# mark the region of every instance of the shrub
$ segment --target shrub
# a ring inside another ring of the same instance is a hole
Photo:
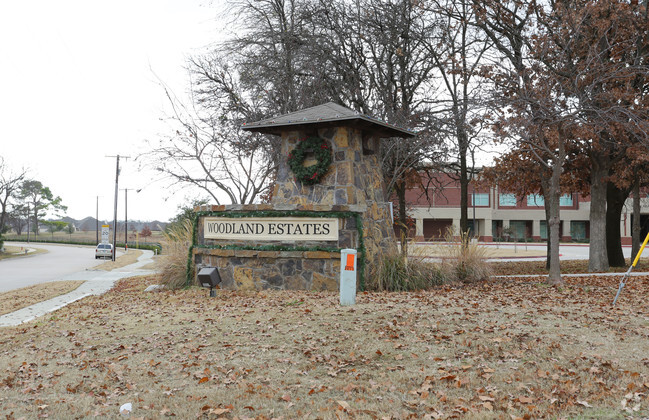
[[[370,277],[368,284],[368,289],[379,291],[411,291],[427,289],[434,286],[442,284],[444,280],[438,265],[426,262],[422,258],[416,257],[410,257],[406,258],[400,254],[382,256],[380,266],[373,276]]]
[[[165,250],[165,256],[160,259],[161,277],[162,282],[168,289],[177,289],[186,286],[187,264],[188,253],[191,245],[192,239],[193,226],[191,220],[186,220],[176,225],[168,231],[163,233],[167,243]]]
[[[479,246],[477,242],[472,242],[468,232],[461,233],[457,239],[453,234],[453,230],[449,229],[445,235],[446,241],[449,245],[444,247],[445,250],[441,265],[441,269],[444,278],[450,281],[456,281],[464,283],[472,283],[480,281],[488,280],[491,275],[491,270],[490,265],[486,263],[486,248]]]

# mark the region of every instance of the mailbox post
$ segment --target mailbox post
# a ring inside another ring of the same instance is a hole
[[[341,252],[340,277],[340,304],[344,306],[354,305],[356,297],[357,259],[357,251],[353,249],[343,249]]]

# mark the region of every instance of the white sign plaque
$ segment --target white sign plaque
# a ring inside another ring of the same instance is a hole
[[[204,239],[252,240],[302,241],[338,241],[338,218],[332,218],[282,217],[275,218],[257,217],[231,218],[225,217],[205,217],[204,222]]]
[[[109,243],[109,225],[102,225],[101,232],[101,242],[102,244],[106,244]]]

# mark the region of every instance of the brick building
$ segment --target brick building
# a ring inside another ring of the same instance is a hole
[[[470,184],[468,190],[468,214],[470,230],[476,232],[480,241],[488,242],[502,240],[518,241],[525,240],[541,241],[547,239],[548,229],[545,219],[544,197],[535,193],[524,197],[514,195],[495,186],[490,188],[478,187]],[[414,219],[414,229],[409,234],[419,240],[441,240],[447,229],[452,226],[455,233],[459,232],[460,220],[460,184],[447,177],[428,189],[428,195],[418,187],[407,191],[408,216]],[[590,236],[589,212],[590,208],[590,197],[585,197],[577,193],[563,195],[560,200],[561,212],[561,220],[560,229],[561,241],[586,242]],[[631,244],[632,200],[628,199],[620,221],[623,244]],[[642,215],[643,237],[647,234],[645,225],[649,216]],[[649,203],[643,201],[643,213],[649,213]]]

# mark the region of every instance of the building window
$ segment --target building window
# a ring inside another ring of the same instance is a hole
[[[516,206],[517,201],[516,198],[515,194],[500,194],[499,197],[499,205],[502,206]]]
[[[571,221],[570,226],[571,236],[573,240],[585,240],[586,238],[586,222],[584,221]]]
[[[527,221],[510,221],[511,240],[520,240],[524,239],[528,237]]]
[[[474,221],[472,220],[468,220],[468,234],[470,237],[477,236],[477,234],[479,227],[479,222],[477,219],[475,222],[475,228],[474,225]]]
[[[548,238],[548,228],[546,220],[541,220],[540,223],[540,238],[543,240],[547,240]]]
[[[565,194],[560,197],[560,206],[566,206],[568,207],[573,206],[573,199],[571,194]]]
[[[539,207],[544,206],[544,198],[542,195],[538,194],[531,194],[527,196],[527,206],[534,207]]]
[[[474,193],[472,196],[473,200],[472,201],[472,205],[477,206],[485,206],[485,207],[489,206],[489,193]]]

